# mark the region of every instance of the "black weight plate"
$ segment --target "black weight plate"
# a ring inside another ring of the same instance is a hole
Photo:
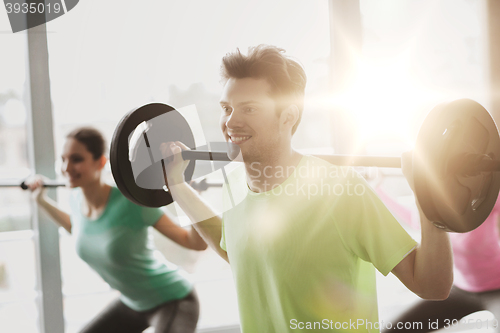
[[[467,176],[451,171],[461,169],[453,164],[460,160],[456,158],[462,154],[487,154],[493,159],[500,159],[500,138],[495,122],[485,108],[475,101],[468,99],[462,99],[439,105],[430,112],[419,131],[413,158],[415,194],[426,217],[438,227],[448,231],[457,232],[468,232],[478,227],[487,218],[494,206],[500,189],[500,175],[495,172],[483,172],[471,176]]]
[[[171,141],[180,141],[193,149],[195,145],[193,134],[186,120],[171,106],[159,103],[151,103],[133,110],[123,117],[116,128],[112,138],[110,150],[110,161],[112,173],[118,188],[129,200],[137,204],[148,207],[159,207],[167,205],[173,202],[171,194],[162,188],[165,184],[163,171],[161,154],[159,148],[159,143]],[[146,129],[140,133],[143,137],[136,147],[132,147],[132,152],[128,152],[131,135],[142,122],[147,124]],[[185,172],[186,181],[191,180],[196,162],[191,160]]]

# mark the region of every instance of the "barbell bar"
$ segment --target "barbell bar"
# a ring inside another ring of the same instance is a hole
[[[0,187],[19,187],[24,190],[28,190],[28,186],[25,183],[25,181],[21,181],[15,180],[17,181],[4,181],[0,183]],[[66,185],[64,182],[51,180],[46,180],[48,181],[44,181],[43,186],[44,187],[52,188],[65,186]]]
[[[454,232],[465,232],[475,229],[487,218],[496,202],[500,188],[500,159],[500,139],[496,125],[487,110],[478,103],[468,98],[437,105],[427,116],[419,131],[413,155],[415,194],[424,213],[437,227]],[[193,134],[187,122],[173,107],[159,103],[151,103],[133,110],[122,118],[115,130],[111,144],[110,155],[111,167],[117,186],[128,199],[143,206],[158,207],[170,204],[173,200],[166,188],[165,160],[158,147],[163,143],[173,141],[181,141],[192,149],[181,153],[184,160],[190,160],[185,173],[185,181],[191,181],[196,160],[218,161],[220,170],[235,157],[234,148],[229,147],[226,152],[202,147],[195,147]],[[315,155],[335,165],[366,166],[401,168],[401,158],[381,156]],[[131,140],[131,136],[137,134],[135,144]],[[140,131],[139,124],[146,124]]]
[[[358,155],[343,155],[339,154],[331,155],[322,155],[314,154],[313,156],[320,158],[327,161],[332,164],[342,166],[367,167],[401,168],[401,157]],[[472,176],[484,172],[496,172],[500,171],[500,160],[492,160],[488,155],[482,154],[466,154],[456,157],[454,162],[460,166],[449,166],[447,172],[452,172],[464,176]],[[232,161],[225,152],[215,152],[191,150],[186,150],[181,152],[181,156],[185,160],[224,161]]]
[[[401,159],[397,157],[377,156],[355,155],[313,155],[336,165],[367,167],[401,168]],[[194,151],[184,151],[180,154],[184,160],[226,161],[231,161],[227,154],[222,152]],[[475,168],[467,164],[468,168],[462,168],[463,174],[473,174],[479,170],[488,171],[500,171],[500,161],[484,159],[482,154],[478,156],[482,158],[477,162],[479,163]],[[210,187],[221,187],[222,183],[207,183],[206,178],[200,181],[192,183],[193,187],[198,190],[205,190]],[[6,181],[0,182],[0,187],[19,187],[27,191],[28,187],[24,182],[17,181]],[[63,187],[67,184],[60,181],[48,180],[44,182],[43,186],[48,188]],[[464,157],[464,163],[473,157],[471,156]]]
[[[208,182],[205,178],[197,182],[193,181],[188,184],[196,190],[201,192],[213,187],[222,187],[224,184],[215,182]],[[28,186],[26,185],[25,181],[9,181],[3,180],[5,181],[0,182],[0,188],[6,187],[13,188],[19,187],[24,190],[28,190]],[[62,187],[66,186],[66,183],[58,181],[52,180],[45,180],[42,185],[43,187],[52,188]]]
[[[401,168],[401,158],[399,157],[376,156],[358,155],[321,155],[313,154],[317,157],[336,165],[348,166],[369,167],[375,166],[378,167]],[[185,150],[180,153],[184,160],[193,160],[216,161],[225,161],[229,162],[233,160],[224,152],[214,152],[194,150]]]
[[[313,154],[317,157],[336,165],[348,166],[369,167],[375,166],[378,167],[397,168],[401,168],[401,158],[399,157],[376,156],[358,155],[321,155]],[[233,160],[224,152],[216,152],[193,150],[185,150],[180,153],[184,160],[193,160],[216,161],[225,161],[229,162]]]

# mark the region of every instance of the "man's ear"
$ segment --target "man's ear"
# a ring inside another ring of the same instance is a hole
[[[290,104],[289,106],[282,111],[280,119],[282,124],[288,128],[292,129],[294,125],[295,125],[299,118],[299,111],[298,107],[294,104]]]

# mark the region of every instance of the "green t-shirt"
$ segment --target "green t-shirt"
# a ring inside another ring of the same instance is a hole
[[[192,289],[192,285],[182,274],[177,267],[164,259],[159,252],[155,250],[152,240],[148,235],[148,227],[156,223],[164,213],[159,209],[139,206],[126,199],[116,187],[112,187],[107,204],[101,216],[95,220],[90,220],[81,213],[82,193],[80,189],[74,190],[71,200],[71,213],[72,233],[76,238],[76,250],[79,256],[91,267],[114,289],[120,291],[122,302],[132,309],[138,311],[148,310],[168,301],[185,297]]]
[[[279,186],[268,192],[256,193],[249,190],[246,183],[244,166],[229,174],[228,183],[224,192],[224,208],[221,247],[227,251],[236,284],[242,329],[243,333],[336,331],[341,332],[379,332],[374,266],[386,276],[417,244],[399,224],[362,177],[349,167],[338,167],[315,157],[304,156],[290,177]]]

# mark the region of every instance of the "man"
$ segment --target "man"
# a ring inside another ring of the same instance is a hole
[[[164,153],[173,154],[173,161],[167,165],[167,177],[174,199],[194,222],[197,229],[211,247],[231,265],[237,288],[242,332],[331,331],[377,332],[379,328],[375,284],[374,266],[386,276],[391,271],[413,292],[425,299],[446,299],[452,284],[452,260],[448,235],[435,227],[421,213],[422,239],[420,246],[406,233],[362,178],[352,168],[335,166],[315,157],[301,155],[292,148],[291,140],[302,114],[306,76],[301,66],[284,54],[284,49],[262,45],[250,49],[248,55],[241,54],[239,50],[224,57],[222,65],[223,91],[220,103],[222,108],[221,128],[226,140],[239,146],[245,166],[229,174],[229,180],[225,188],[225,210],[222,219],[184,182],[183,172],[187,164],[178,153],[187,148],[180,141],[164,146]]]

